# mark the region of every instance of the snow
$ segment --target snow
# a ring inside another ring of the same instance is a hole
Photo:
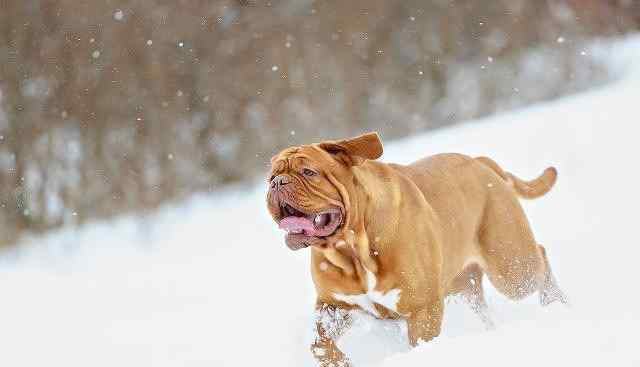
[[[118,9],[114,12],[113,16],[116,21],[122,21],[124,18],[124,12],[122,10]]]
[[[17,248],[0,256],[0,365],[13,367],[66,366],[250,366],[254,365],[313,366],[308,347],[312,330],[314,294],[306,251],[289,252],[276,225],[270,220],[264,203],[265,184],[196,196],[182,204],[161,209],[158,213],[142,218],[127,217],[27,239]],[[403,367],[442,364],[457,366],[466,363],[497,366],[583,365],[640,366],[636,334],[640,327],[640,295],[635,272],[640,254],[636,232],[640,179],[636,157],[640,156],[640,126],[637,117],[640,69],[631,63],[640,57],[640,39],[620,43],[618,50],[602,52],[602,57],[616,56],[612,63],[621,80],[589,92],[448,129],[387,144],[383,161],[406,163],[429,154],[450,151],[489,156],[520,177],[534,177],[551,163],[559,169],[559,182],[551,193],[539,200],[524,203],[538,241],[544,244],[559,284],[568,293],[573,306],[538,307],[536,296],[521,302],[510,302],[488,286],[488,303],[497,328],[486,332],[480,320],[463,304],[451,299],[447,304],[442,336],[409,352],[403,322],[377,321],[362,314],[340,344],[350,351],[357,366]]]

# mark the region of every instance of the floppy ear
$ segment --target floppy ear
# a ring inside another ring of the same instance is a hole
[[[383,152],[383,146],[378,133],[372,132],[354,138],[338,141],[328,141],[317,144],[320,148],[335,156],[346,164],[353,166],[362,164],[366,159],[374,160],[380,157]]]

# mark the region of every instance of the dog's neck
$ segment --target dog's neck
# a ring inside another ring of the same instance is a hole
[[[337,241],[323,249],[319,249],[327,260],[341,269],[346,275],[353,276],[365,275],[366,270],[374,274],[379,272],[377,259],[379,247],[384,243],[385,232],[380,230],[385,220],[380,213],[383,208],[400,207],[400,193],[393,192],[385,181],[384,166],[372,161],[368,161],[366,170],[356,166],[350,168],[354,179],[343,184],[337,181],[334,183],[341,193],[347,211],[343,228],[339,234],[335,236]],[[362,186],[361,182],[368,182]]]
[[[388,174],[389,166],[375,161],[368,161],[366,169],[358,167],[353,167],[354,183],[358,188],[351,191],[352,195],[360,196],[351,201],[358,203],[352,219],[353,227],[358,233],[358,230],[365,232],[370,241],[372,250],[378,247],[377,242],[383,243],[388,234],[388,214],[390,210],[396,211],[400,209],[402,202],[402,192],[389,182]],[[365,181],[367,184],[360,184]]]

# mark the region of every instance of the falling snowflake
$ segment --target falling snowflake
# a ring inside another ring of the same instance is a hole
[[[122,21],[124,18],[124,12],[122,10],[118,9],[114,12],[113,17],[116,21]]]
[[[146,41],[146,44],[149,46],[151,46],[153,43],[154,42],[150,39]]]
[[[415,21],[416,18],[413,16],[412,15],[409,19],[411,20],[409,21]]]
[[[420,75],[423,75],[424,74],[423,71],[419,70],[421,71],[418,71],[419,76]]]
[[[287,48],[290,48],[291,47],[291,43],[287,41],[285,44],[286,49]]]
[[[274,71],[278,71],[279,67],[277,65],[273,65],[275,66],[272,66],[271,70]]]
[[[99,50],[94,50],[92,53],[92,57],[95,59],[99,58],[101,54]]]
[[[291,130],[290,133],[291,136],[294,136],[296,134],[295,130]]]
[[[558,37],[556,41],[558,42],[556,43],[563,43],[565,42],[565,38],[561,36],[559,37]]]
[[[184,48],[184,42],[180,41],[178,43],[178,47],[182,48],[183,46]]]
[[[170,160],[173,160],[174,157],[173,154],[169,153],[171,154],[168,154],[167,158]]]
[[[487,58],[488,62],[493,62],[493,58],[490,56]]]

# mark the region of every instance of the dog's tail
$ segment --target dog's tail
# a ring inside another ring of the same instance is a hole
[[[515,192],[522,198],[527,199],[534,199],[542,196],[549,192],[554,185],[557,179],[557,170],[553,167],[548,168],[536,179],[529,181],[523,180],[510,173],[505,171],[493,160],[487,157],[476,157],[475,160],[488,167],[514,188]]]

